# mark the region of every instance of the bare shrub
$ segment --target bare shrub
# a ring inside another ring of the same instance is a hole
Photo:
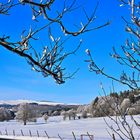
[[[87,115],[87,111],[83,111],[82,114],[82,118],[87,118],[88,116]]]
[[[48,121],[49,117],[48,115],[44,114],[43,117],[46,123]]]

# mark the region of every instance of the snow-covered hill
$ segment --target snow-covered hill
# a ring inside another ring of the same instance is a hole
[[[8,101],[4,100],[0,100],[0,105],[4,104],[13,105],[17,105],[21,103],[26,103],[24,102],[29,103],[36,103],[40,105],[55,105],[53,106],[58,105],[77,105],[79,104],[71,103],[67,104],[56,102],[46,101],[42,101],[28,100],[6,100]]]

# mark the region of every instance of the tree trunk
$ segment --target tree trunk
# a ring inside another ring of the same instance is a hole
[[[26,125],[26,120],[24,120],[24,125]]]

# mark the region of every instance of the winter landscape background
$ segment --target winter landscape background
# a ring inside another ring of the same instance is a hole
[[[8,139],[41,140],[45,139],[60,140],[140,140],[140,58],[140,0],[46,0],[1,0],[0,3],[0,94],[0,139]]]

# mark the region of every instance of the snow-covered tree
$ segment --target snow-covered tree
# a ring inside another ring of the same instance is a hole
[[[12,117],[11,112],[7,109],[3,107],[1,107],[0,110],[0,121],[6,121],[4,120],[8,121],[8,120],[12,119]]]
[[[129,109],[128,107],[127,114],[131,115],[135,115],[138,114],[135,107],[130,107]]]
[[[85,118],[87,118],[87,111],[83,111],[82,113],[82,117]]]
[[[46,114],[44,114],[43,117],[46,123],[48,120],[49,116]]]
[[[76,112],[77,114],[76,110],[72,109],[67,111],[62,111],[61,114],[63,116],[63,120],[66,120],[66,118],[69,118],[69,120],[74,119],[75,121],[76,117]]]
[[[66,111],[62,111],[61,114],[63,116],[63,120],[66,120],[67,116],[67,115]]]
[[[16,115],[16,119],[22,121],[23,121],[24,125],[26,125],[27,121],[30,121],[35,120],[36,116],[37,118],[37,113],[35,108],[33,108],[33,106],[28,103],[24,103],[20,104],[20,105],[18,109],[18,111]]]
[[[90,112],[91,113],[93,117],[100,117],[110,115],[112,115],[110,116],[114,115],[116,108],[118,104],[118,100],[117,97],[107,96],[102,96],[104,97],[100,97],[94,98],[96,99],[92,101],[89,108]]]
[[[123,114],[126,113],[127,109],[131,106],[131,103],[129,98],[125,98],[122,102],[120,108],[121,106],[121,111]]]
[[[134,106],[138,114],[140,114],[140,100],[138,100],[135,104],[135,106]]]
[[[69,120],[74,119],[75,121],[76,115],[76,111],[74,109],[70,109],[72,110],[69,110],[66,112],[68,117],[69,117]]]

